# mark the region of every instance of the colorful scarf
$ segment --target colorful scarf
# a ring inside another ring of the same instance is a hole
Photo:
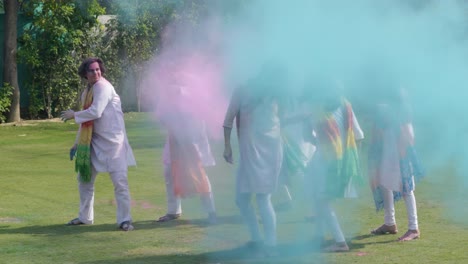
[[[81,182],[90,182],[91,178],[91,141],[93,130],[93,120],[82,123],[80,129],[80,133],[77,146],[77,154],[75,164],[75,171],[79,173]],[[89,85],[85,92],[84,96],[84,100],[82,104],[82,109],[84,110],[90,107],[93,101],[93,87]]]
[[[304,171],[307,163],[308,159],[304,154],[298,143],[291,139],[283,132],[281,136],[283,147],[283,158],[284,162],[283,166],[286,166],[288,171],[288,175],[294,175],[301,171]]]
[[[340,127],[336,118],[332,112],[325,113],[325,118],[319,124],[317,131],[323,155],[328,165],[327,170],[327,180],[326,189],[327,193],[333,197],[344,197],[350,181],[361,183],[362,179],[357,147],[353,127],[353,111],[350,103],[343,99],[343,125],[344,131],[340,131]],[[346,133],[345,138],[346,142],[342,142],[342,133]]]
[[[192,143],[180,143],[174,136],[170,135],[169,138],[169,143],[171,166],[171,175],[174,185],[174,192],[176,196],[184,198],[200,193],[207,193],[211,192],[211,188],[208,177],[206,173],[196,148]]]

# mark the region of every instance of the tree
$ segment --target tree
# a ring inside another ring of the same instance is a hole
[[[107,65],[113,69],[111,78],[115,83],[119,93],[134,95],[137,98],[135,103],[128,102],[128,96],[124,96],[123,108],[139,111],[141,111],[141,81],[146,64],[153,56],[159,45],[161,31],[168,22],[173,14],[174,10],[174,4],[169,4],[164,0],[136,0],[138,1],[116,2],[112,5],[112,11],[116,16],[107,26],[107,37],[104,41],[101,55],[105,60]]]
[[[44,117],[51,118],[62,110],[75,106],[82,86],[77,73],[77,67],[84,57],[92,56],[96,44],[94,40],[100,38],[95,36],[98,24],[97,17],[105,11],[95,0],[84,0],[80,1],[66,0],[29,0],[24,3],[24,15],[31,21],[25,28],[20,40],[20,47],[18,52],[22,61],[27,65],[32,76],[32,81],[28,84],[29,100],[29,113],[31,118]]]
[[[113,70],[111,78],[114,82],[119,93],[129,93],[136,96],[136,101],[133,107],[128,105],[128,101],[123,102],[126,109],[141,111],[142,91],[142,78],[145,74],[145,70],[149,61],[160,51],[161,47],[162,34],[167,25],[172,22],[183,21],[195,27],[216,1],[208,0],[147,0],[121,1],[99,0],[111,8],[110,13],[115,14],[115,19],[111,20],[107,27],[107,37],[104,41],[103,47],[108,47],[102,50],[101,55]],[[126,95],[123,100],[128,100]]]
[[[13,90],[9,114],[7,122],[16,122],[20,121],[20,91],[18,83],[18,76],[16,56],[17,50],[17,31],[18,9],[18,2],[15,0],[4,0],[3,2],[5,13],[5,36],[4,59],[4,64],[3,79],[6,87],[13,87]]]

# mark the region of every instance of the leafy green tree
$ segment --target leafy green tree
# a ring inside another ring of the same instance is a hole
[[[23,7],[25,16],[31,21],[25,28],[20,40],[20,47],[18,51],[21,60],[28,66],[32,79],[28,84],[29,100],[29,110],[30,118],[46,117],[51,118],[60,111],[76,105],[81,85],[77,72],[77,67],[84,57],[92,55],[96,45],[96,35],[99,31],[98,16],[106,11],[94,0],[84,0],[80,1],[66,0],[29,0],[24,3]]]
[[[107,33],[102,46],[105,47],[100,54],[105,59],[106,63],[112,70],[108,77],[113,80],[119,93],[128,94],[133,94],[135,97],[135,103],[128,102],[127,96],[123,96],[124,107],[128,110],[134,110],[141,111],[141,90],[141,80],[145,73],[147,63],[159,52],[162,47],[162,37],[164,30],[168,24],[184,21],[185,26],[193,26],[192,30],[195,32],[198,24],[209,12],[213,5],[217,1],[207,0],[146,0],[122,1],[100,0],[110,7],[109,13],[115,14],[115,18],[111,20],[107,27]]]
[[[135,1],[112,1],[112,12],[116,16],[107,24],[106,37],[103,41],[101,53],[100,55],[112,71],[109,71],[108,77],[114,82],[119,93],[127,95],[133,95],[135,98],[135,102],[128,102],[128,96],[123,96],[125,109],[141,111],[141,91],[140,87],[142,76],[144,72],[146,64],[153,56],[157,50],[161,37],[161,33],[164,27],[170,20],[174,12],[175,5],[162,0],[139,0]]]

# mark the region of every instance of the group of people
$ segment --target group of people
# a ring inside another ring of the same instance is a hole
[[[270,198],[277,191],[280,180],[284,175],[300,171],[304,178],[317,219],[316,234],[321,240],[327,227],[331,229],[335,242],[323,250],[336,252],[349,250],[337,217],[331,205],[333,199],[356,196],[356,184],[363,181],[359,157],[359,146],[365,135],[354,113],[351,103],[345,99],[337,85],[332,82],[321,87],[307,88],[298,96],[291,96],[283,92],[285,81],[281,67],[266,66],[255,78],[233,92],[224,120],[224,159],[229,163],[234,163],[231,141],[232,128],[236,127],[239,146],[239,157],[235,188],[237,205],[249,231],[251,239],[246,245],[249,249],[269,255],[274,254],[277,241],[276,213]],[[77,72],[89,83],[82,95],[82,111],[67,110],[62,113],[62,120],[74,119],[80,125],[75,142],[70,153],[71,160],[76,157],[75,168],[78,173],[80,204],[78,217],[70,221],[68,225],[93,224],[94,183],[97,173],[108,172],[113,182],[117,207],[117,224],[122,231],[133,230],[126,168],[136,163],[127,139],[120,99],[114,88],[102,75],[106,71],[103,62],[98,58],[87,58]],[[423,175],[414,147],[414,135],[409,108],[403,91],[396,88],[395,92],[371,99],[367,104],[372,128],[368,149],[368,172],[376,209],[384,209],[384,224],[370,232],[376,235],[398,232],[395,219],[394,201],[403,198],[406,204],[408,219],[408,231],[397,240],[404,241],[416,239],[420,237],[414,191],[416,179]],[[217,218],[212,189],[205,167],[215,165],[203,120],[196,120],[182,111],[175,110],[160,120],[169,129],[163,155],[167,202],[167,213],[156,220],[162,223],[179,218],[182,212],[181,199],[199,193],[209,223],[216,224]],[[184,94],[183,88],[174,87],[171,102]],[[252,203],[254,196],[263,228],[262,234],[257,213]]]
[[[135,159],[127,138],[120,98],[111,83],[105,79],[103,75],[106,71],[103,61],[98,58],[91,57],[84,60],[78,69],[78,73],[88,84],[81,96],[81,111],[66,110],[62,112],[61,119],[65,121],[73,119],[79,126],[75,141],[70,151],[70,160],[75,159],[75,169],[78,173],[77,177],[80,200],[78,217],[71,220],[66,224],[71,226],[87,224],[93,224],[94,218],[94,184],[97,174],[103,172],[108,172],[113,183],[117,209],[116,221],[121,231],[129,231],[134,229],[130,210],[131,204],[127,175],[128,167],[136,165]],[[206,132],[202,121],[193,120],[189,118],[180,111],[173,111],[169,117],[162,118],[161,123],[168,125],[168,135],[164,151],[164,173],[166,185],[167,207],[167,214],[159,218],[156,222],[165,222],[179,218],[182,212],[181,203],[181,198],[196,194],[200,194],[203,205],[208,215],[208,221],[214,225],[217,221],[214,201],[210,182],[204,167],[216,165],[212,155]],[[171,100],[175,100],[183,94],[183,89],[173,89]],[[169,119],[177,120],[180,126],[174,127]],[[180,132],[190,130],[190,136]]]

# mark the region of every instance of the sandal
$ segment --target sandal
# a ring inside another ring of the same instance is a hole
[[[66,225],[70,226],[73,225],[81,225],[86,224],[82,222],[79,218],[75,218],[75,219],[70,220]]]
[[[125,221],[121,223],[119,228],[123,231],[130,231],[134,229],[133,225],[131,225],[130,221]]]
[[[389,226],[384,224],[378,228],[375,229],[371,231],[371,234],[378,235],[383,235],[388,233],[391,234],[396,234],[398,232],[397,227],[398,226],[394,225]]]
[[[180,214],[167,214],[161,217],[157,220],[155,221],[158,222],[166,222],[177,219],[182,215]]]
[[[419,230],[408,230],[402,237],[398,238],[398,241],[402,242],[404,241],[408,241],[412,240],[417,239],[420,237],[420,233]]]

